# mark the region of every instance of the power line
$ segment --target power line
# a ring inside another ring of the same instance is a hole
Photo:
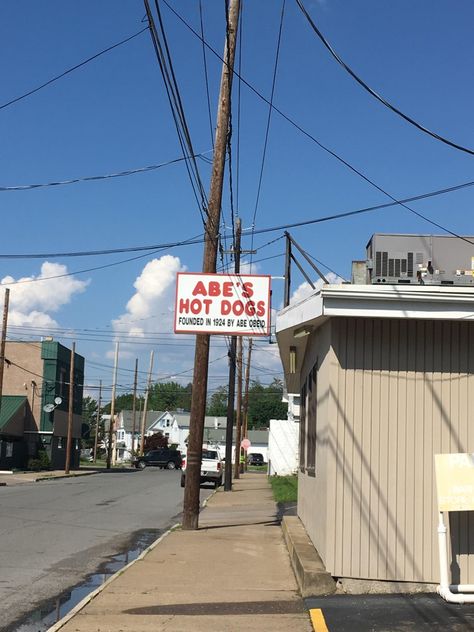
[[[149,24],[149,30],[160,70],[164,82],[165,88],[176,129],[179,143],[184,157],[195,155],[191,140],[173,67],[159,8],[158,2],[155,0],[155,5],[158,15],[160,31],[157,30],[148,0],[144,0],[145,7]],[[203,185],[200,176],[196,161],[192,159],[185,161],[187,171],[203,224],[205,225],[204,215],[207,211],[207,202]]]
[[[149,256],[152,254],[156,254],[165,249],[160,247],[153,251],[134,257],[103,265],[66,273],[44,277],[29,278],[16,281],[0,283],[0,286],[7,287],[14,285],[44,281],[68,277],[94,271],[101,270],[144,258]],[[190,239],[190,243],[194,242],[194,239]]]
[[[202,244],[204,240],[201,234],[195,238],[174,242],[169,242],[158,244],[120,248],[83,251],[78,251],[43,253],[32,253],[12,254],[0,253],[0,259],[35,259],[52,258],[75,257],[83,257],[105,255],[125,253],[166,249],[177,247],[184,245],[189,245]]]
[[[8,192],[29,190],[39,188],[54,187],[78,183],[82,182],[97,181],[122,177],[143,173],[159,169],[163,167],[187,160],[188,156],[177,158],[163,163],[136,168],[110,174],[80,177],[66,180],[12,186],[0,186],[0,192]],[[200,154],[196,154],[195,157],[204,157],[204,153],[210,153],[209,151]]]
[[[232,232],[232,248],[234,249],[236,241],[235,222],[233,183],[232,154],[232,134],[233,130],[232,125],[232,89],[230,89],[228,98],[229,100],[228,110],[229,108],[228,124],[227,128],[226,143],[228,158],[229,186]],[[226,53],[227,55],[226,64],[228,68],[231,66],[230,61],[230,47],[229,8],[229,0],[225,0],[226,32]]]
[[[286,0],[283,0],[281,10],[280,20],[275,57],[275,61],[273,71],[272,86],[265,133],[263,151],[256,198],[252,221],[252,227],[255,228],[256,217],[259,203],[262,183],[267,151],[268,142],[273,104],[276,82],[280,50],[283,25]],[[251,250],[253,250],[254,233],[252,230],[251,245]],[[251,267],[253,258],[251,254]]]
[[[304,250],[305,254],[315,261],[315,262],[319,264],[334,274],[338,277],[345,281],[345,280],[344,276],[340,274],[323,262],[315,257],[310,253],[308,251]]]
[[[251,84],[241,76],[241,81],[262,100],[269,105],[285,120],[313,142],[324,151],[333,157],[366,182],[389,198],[394,202],[400,205],[413,214],[451,235],[469,243],[473,243],[465,238],[409,207],[403,202],[395,197],[384,189],[342,157],[325,145],[314,136],[276,106],[273,104]],[[201,39],[199,35],[166,0],[162,0],[166,5],[187,28],[197,37]],[[214,49],[205,41],[205,45],[225,64],[226,63]],[[235,69],[231,71],[237,76]]]
[[[132,40],[140,35],[148,29],[147,26],[134,34],[100,51],[92,56],[70,68],[33,89],[0,105],[0,110],[6,108],[15,103],[19,102],[19,101],[28,97],[76,70],[104,54]]]
[[[236,202],[237,210],[239,213],[240,207],[240,160],[241,154],[240,150],[241,128],[241,82],[239,77],[237,91],[237,138],[236,161]],[[244,4],[242,4],[240,8],[240,26],[238,36],[239,40],[238,53],[238,73],[241,74],[242,64],[242,46],[243,36],[244,14]]]
[[[307,220],[253,230],[255,235],[267,233],[340,219],[396,206],[402,204],[431,198],[459,191],[474,186],[474,180],[461,184],[420,194],[394,201],[362,208],[355,210],[338,213]],[[49,253],[24,253],[14,254],[0,253],[0,259],[48,259],[52,258],[93,256],[123,253],[127,252],[156,251],[189,245],[195,245],[204,243],[203,237],[196,237],[187,240],[167,243],[123,248],[82,251],[55,252]],[[64,276],[101,269],[101,267],[71,273]],[[128,259],[117,263],[124,263],[135,259]],[[256,249],[259,250],[269,244],[265,244]],[[59,278],[55,276],[46,278]],[[222,237],[228,238],[229,234]],[[460,236],[452,233],[456,237]]]
[[[207,62],[206,49],[202,41],[202,45],[203,63],[205,80],[207,100],[208,116],[209,120],[210,136],[212,145],[214,148],[214,139],[211,110],[209,85],[208,74]],[[199,7],[200,23],[201,35],[204,42],[204,38],[205,40],[204,31],[202,2],[203,0],[199,0]]]
[[[427,128],[400,110],[380,95],[358,76],[342,59],[321,32],[316,25],[305,8],[301,0],[295,0],[311,27],[315,33],[332,56],[357,83],[372,96],[386,107],[406,121],[424,133],[447,145],[470,155],[474,155],[474,150],[465,147],[454,142]]]

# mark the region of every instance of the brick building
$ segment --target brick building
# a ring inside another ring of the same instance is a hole
[[[65,463],[69,400],[70,350],[52,339],[39,342],[6,342],[3,393],[0,411],[0,469],[22,468],[27,466],[29,459],[36,458],[41,450],[45,451],[54,469],[61,469]],[[74,363],[73,440],[71,459],[71,467],[78,467],[79,463],[82,422],[82,405],[84,374],[84,358],[76,353]]]

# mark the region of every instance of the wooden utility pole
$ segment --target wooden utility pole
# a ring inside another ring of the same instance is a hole
[[[65,468],[65,474],[69,474],[70,470],[71,454],[72,445],[73,423],[74,392],[74,371],[75,349],[75,343],[73,341],[70,358],[70,367],[69,390],[68,415],[67,435]]]
[[[131,452],[132,459],[133,461],[134,453],[135,441],[136,419],[136,398],[137,390],[138,368],[138,357],[135,363],[134,386],[133,392],[132,415],[132,429]]]
[[[229,376],[226,439],[224,482],[224,491],[231,491],[232,487],[232,448],[233,438],[234,416],[235,374],[236,376],[236,358],[237,336],[232,336],[229,351]],[[240,274],[241,237],[241,224],[240,217],[236,219],[235,232],[233,249],[235,274]],[[235,460],[238,461],[238,448],[236,442],[235,451]]]
[[[141,424],[141,432],[140,451],[140,455],[144,454],[145,435],[146,425],[146,419],[148,403],[149,393],[151,386],[153,366],[154,352],[152,349],[150,356],[150,362],[146,393],[145,392],[145,397],[142,417]]]
[[[247,361],[245,377],[245,392],[243,402],[243,413],[242,411],[244,429],[243,434],[243,438],[248,438],[248,410],[249,388],[250,374],[251,358],[253,339],[249,337],[249,343]],[[247,459],[245,459],[244,466],[244,470],[247,471]],[[244,455],[246,456],[246,451],[244,451]]]
[[[220,221],[223,183],[226,149],[229,127],[233,71],[240,6],[240,0],[230,0],[227,19],[227,33],[220,89],[213,164],[206,226],[203,265],[203,273],[215,273],[218,247],[218,236]],[[198,529],[200,482],[200,471],[202,456],[202,448],[206,403],[210,336],[206,334],[197,334],[196,340],[190,422],[182,526],[185,530]]]
[[[0,411],[1,409],[3,389],[3,378],[5,362],[5,354],[6,338],[8,317],[9,305],[9,296],[10,292],[9,288],[6,288],[4,298],[4,307],[3,314],[2,329],[0,343]]]
[[[242,379],[243,381],[242,371],[243,341],[241,336],[239,336],[237,342],[237,386],[236,409],[236,430],[235,453],[234,478],[239,478],[240,472],[241,442],[243,433],[242,432],[243,428],[242,423]]]
[[[114,369],[112,389],[111,406],[109,426],[108,436],[107,457],[107,464],[106,462],[107,470],[111,468],[112,461],[113,445],[114,434],[115,428],[115,400],[116,390],[117,372],[118,364],[119,344],[120,343],[116,342],[115,350],[114,365]]]
[[[94,441],[93,462],[96,463],[97,458],[98,436],[100,420],[101,399],[102,395],[102,379],[99,382],[99,389],[98,404],[96,420],[96,429]]]

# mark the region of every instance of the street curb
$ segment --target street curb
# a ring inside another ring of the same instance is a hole
[[[180,523],[176,523],[147,548],[134,560],[133,560],[106,580],[103,584],[90,593],[72,609],[59,621],[49,628],[46,632],[56,632],[59,630],[86,606],[99,594],[122,574],[137,562],[140,561],[160,543],[167,536],[181,526]]]
[[[282,529],[285,542],[287,546],[293,571],[301,594],[303,598],[333,594],[336,590],[336,583],[332,576],[327,572],[319,555],[306,532],[305,528],[297,516],[284,516],[282,522]]]
[[[66,475],[66,474],[58,476],[44,476],[33,479],[33,482],[49,481],[54,480],[61,480],[59,479],[78,477],[95,475],[101,473],[96,471],[90,471],[86,472],[80,472]]]
[[[220,489],[214,489],[212,493],[205,499],[203,501],[201,505],[201,509],[203,509],[207,506],[208,502],[219,490]]]

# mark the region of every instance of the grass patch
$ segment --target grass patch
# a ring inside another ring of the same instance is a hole
[[[274,498],[276,502],[297,502],[297,496],[298,476],[273,476],[269,478],[272,487]]]
[[[267,464],[263,464],[265,465],[248,465],[247,467],[247,471],[262,472],[266,472],[267,470]]]

